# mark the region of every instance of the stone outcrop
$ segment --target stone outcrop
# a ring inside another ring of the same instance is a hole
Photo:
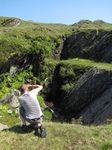
[[[4,20],[3,21],[2,23],[3,27],[8,26],[19,26],[21,23],[22,22],[18,19],[9,18]]]
[[[17,96],[21,95],[20,94],[20,91],[15,89],[16,90],[12,90],[12,93],[7,94],[6,96],[1,99],[0,98],[0,102],[6,104],[10,104],[11,107],[15,108],[19,107],[20,104],[19,104]]]
[[[58,64],[55,69],[52,81],[51,89],[48,97],[47,98],[48,100],[51,99],[57,103],[54,103],[58,106],[65,95],[69,93],[69,92],[74,86],[78,79],[80,79],[80,78],[82,75],[83,74],[86,72],[86,69],[82,67],[75,67],[75,65],[72,65],[72,67],[68,67],[61,65],[63,64]]]
[[[93,124],[98,124],[105,123],[107,119],[111,119],[112,115],[112,72],[110,72],[105,70],[101,70],[94,68],[92,68],[82,75],[82,76],[72,90],[66,95],[64,96],[63,94],[63,97],[60,102],[60,106],[59,107],[61,110],[62,115],[64,115],[68,118],[72,118],[79,119],[81,116],[82,118],[83,123],[88,124],[95,123]],[[56,104],[56,100],[55,98],[55,102]]]
[[[110,119],[111,121],[112,115],[112,86],[110,86],[110,88],[106,90],[102,94],[91,103],[82,111],[81,112],[79,115],[80,118],[80,115],[83,119],[83,123],[86,124],[94,123],[95,124],[99,124],[109,122]]]
[[[0,74],[4,73],[5,72],[9,72],[10,74],[11,75],[17,71],[17,69],[21,68],[21,70],[23,70],[29,67],[31,63],[32,57],[33,56],[29,54],[27,55],[23,55],[21,56],[15,55],[12,57],[8,59],[8,61],[3,64],[0,68]]]
[[[33,71],[34,75],[36,75],[40,72],[39,71],[40,66],[39,68],[40,63],[44,63],[44,59],[43,62],[39,60],[39,58],[37,54],[34,55],[30,53],[31,54],[16,55],[13,56],[6,61],[8,62],[6,62],[1,65],[0,66],[0,74],[7,72],[9,72],[10,76],[14,74],[15,72],[19,70],[19,72],[27,69],[31,66],[29,65],[33,65]]]
[[[102,61],[106,62],[111,63],[112,59],[112,31],[99,30],[95,29],[97,30],[90,30],[78,33],[78,30],[77,32],[72,34],[72,36],[71,36],[64,41],[64,44],[61,55],[61,59],[76,58],[76,57],[89,59],[93,59],[98,61]]]
[[[8,129],[8,126],[0,123],[0,131],[6,129]]]

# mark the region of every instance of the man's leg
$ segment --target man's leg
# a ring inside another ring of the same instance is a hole
[[[41,125],[40,128],[41,136],[42,138],[46,137],[46,130],[44,125]]]
[[[41,117],[33,127],[36,129],[35,132],[37,135],[38,133],[38,129],[40,129],[41,135],[42,138],[46,137],[46,131],[45,126],[40,124],[41,121],[42,123],[42,119]]]
[[[25,111],[23,107],[20,107],[19,113],[20,111],[20,117],[23,124],[24,125],[26,125],[25,115]]]
[[[41,125],[42,124],[38,123],[34,125],[33,124],[33,128],[35,128],[35,135],[38,135],[38,128],[39,130]]]
[[[24,126],[25,124],[26,126],[26,122],[24,118],[20,115],[21,120]]]
[[[35,129],[35,134],[38,134],[38,129],[40,129],[41,135],[42,138],[46,137],[46,130],[44,125],[41,125],[40,123],[38,124],[37,124],[33,126]]]
[[[20,107],[20,118],[23,124],[22,127],[22,131],[25,132],[27,131],[27,129],[25,117],[25,111],[23,107]]]
[[[32,127],[40,129],[41,124],[39,123],[37,124],[36,124]]]

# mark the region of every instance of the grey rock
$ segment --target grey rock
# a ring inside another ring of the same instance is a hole
[[[14,112],[11,110],[12,109],[8,110],[7,111],[8,114],[12,114]]]
[[[18,67],[17,65],[11,65],[9,72],[10,76],[11,76],[17,71]]]
[[[14,89],[13,91],[12,89],[12,94],[16,96],[20,96],[21,92],[18,90]]]
[[[20,20],[12,20],[14,21],[10,22],[10,25],[15,26],[19,26],[21,22]]]
[[[0,123],[0,131],[6,129],[10,128],[6,125]]]
[[[109,118],[111,121],[112,115],[112,86],[104,92],[101,96],[96,99],[82,111],[81,112],[79,115],[80,116],[82,116],[83,122],[86,124],[94,123],[95,124],[99,124],[103,123],[102,124],[106,123]]]
[[[0,102],[6,104],[4,103],[9,103],[9,102],[11,95],[9,92],[8,94],[1,99],[0,98]]]
[[[16,96],[10,93],[8,94],[6,95],[8,96],[3,97],[0,101],[2,103],[6,104],[6,103],[10,104],[11,107],[15,108],[19,107],[20,103],[19,105],[18,98]]]
[[[92,68],[82,75],[82,76],[72,90],[66,95],[64,96],[63,94],[63,99],[61,96],[60,103],[61,113],[70,118],[76,118],[74,119],[82,118],[83,123],[88,124],[94,123],[95,124],[101,124],[105,123],[107,119],[111,119],[112,117],[112,76],[112,72],[106,70],[102,70],[94,68]]]
[[[18,99],[15,95],[11,95],[9,104],[10,104],[11,107],[15,108],[19,107],[20,103],[19,105]]]

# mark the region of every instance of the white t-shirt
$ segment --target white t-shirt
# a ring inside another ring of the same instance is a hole
[[[20,103],[23,107],[25,110],[25,114],[26,118],[31,119],[33,119],[41,117],[43,114],[40,107],[39,103],[37,99],[37,95],[38,93],[37,89],[34,89],[28,92],[29,93],[24,94],[18,98]]]

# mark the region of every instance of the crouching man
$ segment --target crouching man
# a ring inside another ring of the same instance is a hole
[[[46,133],[45,126],[40,124],[42,122],[42,118],[43,114],[40,107],[39,103],[37,99],[37,96],[38,92],[42,90],[43,86],[39,85],[29,85],[23,84],[21,87],[21,93],[22,95],[18,98],[21,105],[20,110],[20,117],[22,121],[23,125],[22,126],[22,131],[25,132],[27,131],[26,121],[30,123],[35,129],[36,127],[36,130],[40,129],[41,135],[41,137],[46,137]],[[29,88],[34,88],[31,90],[29,90]]]

